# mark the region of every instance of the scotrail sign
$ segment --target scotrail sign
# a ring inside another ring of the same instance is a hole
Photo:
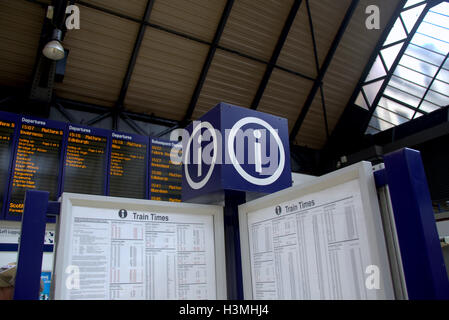
[[[209,193],[225,190],[249,191],[264,193],[272,193],[291,186],[291,174],[288,135],[288,127],[286,119],[248,109],[227,104],[220,103],[200,119],[188,126],[182,136],[183,154],[183,173],[182,198],[186,200]]]

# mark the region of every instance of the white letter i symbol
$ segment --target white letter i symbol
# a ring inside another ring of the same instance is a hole
[[[198,168],[197,175],[199,178],[202,174],[202,146],[201,148],[202,137],[201,132],[198,137],[198,145],[197,154]]]
[[[260,130],[254,130],[253,134],[256,139],[255,146],[255,171],[259,173],[262,173],[261,154],[261,145],[259,141],[257,140],[261,138],[261,134]]]

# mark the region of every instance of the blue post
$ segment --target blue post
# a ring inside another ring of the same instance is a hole
[[[245,192],[226,190],[225,191],[224,223],[225,225],[225,238],[226,270],[228,298],[230,300],[243,300],[243,286],[240,247],[240,240],[238,214],[238,206],[244,203],[246,199]]]
[[[22,223],[21,232],[18,255],[17,268],[15,283],[14,300],[39,300],[40,278],[41,273],[46,221],[46,215],[48,204],[49,192],[29,190],[27,190],[25,195],[24,210],[22,218]]]
[[[413,300],[424,299],[449,299],[449,283],[443,258],[426,177],[419,151],[408,149],[403,149],[387,155],[384,158],[386,176],[390,192],[404,272],[409,299]]]

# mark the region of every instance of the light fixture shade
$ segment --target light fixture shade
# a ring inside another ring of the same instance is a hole
[[[64,49],[60,42],[56,40],[53,40],[49,42],[44,46],[43,51],[44,56],[48,58],[48,59],[55,60],[55,61],[63,59],[65,55]]]

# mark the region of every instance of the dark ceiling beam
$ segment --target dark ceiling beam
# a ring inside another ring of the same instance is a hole
[[[393,74],[400,62],[405,51],[413,38],[421,23],[424,19],[430,8],[434,5],[435,1],[428,1],[425,7],[418,18],[414,26],[408,35],[395,59],[384,80],[372,104],[370,109],[368,110],[368,114],[363,124],[360,128],[359,136],[363,135],[368,127],[369,123],[374,112],[379,102],[382,97],[387,86],[390,81]]]
[[[179,125],[175,125],[173,126],[168,128],[156,134],[156,137],[159,138],[173,131],[174,130],[179,128]]]
[[[87,127],[88,126],[91,126],[111,116],[112,114],[111,112],[107,112],[103,114],[101,114],[86,122]]]
[[[65,118],[71,123],[77,123],[77,122],[72,116],[60,103],[56,103],[54,106],[56,110],[58,110],[61,115]]]
[[[124,109],[124,103],[127,91],[131,80],[132,74],[134,70],[136,62],[142,43],[145,33],[146,28],[148,23],[155,0],[148,0],[146,6],[140,25],[138,33],[136,38],[131,56],[128,65],[127,70],[124,77],[119,95],[113,113],[113,123],[112,125],[114,130],[118,130],[118,121],[121,113]]]
[[[108,113],[111,114],[111,107],[106,107],[73,100],[56,97],[54,102],[61,104],[65,108],[85,112],[100,114],[104,114]],[[155,124],[165,126],[173,126],[179,123],[177,121],[171,120],[141,113],[135,113],[127,111],[122,111],[121,114],[134,120]]]
[[[154,124],[165,126],[172,126],[176,125],[180,123],[179,121],[172,120],[159,117],[152,115],[140,113],[136,113],[127,111],[124,111],[120,114],[124,114],[130,118],[134,120],[151,123]]]
[[[212,42],[207,41],[172,29],[158,25],[154,23],[147,22],[146,25],[152,28],[166,32],[183,38],[189,40],[206,45],[211,46]],[[102,12],[124,19],[138,23],[142,23],[142,20],[120,13],[116,12],[112,10],[108,9],[80,0],[76,1],[80,5]],[[217,45],[217,49],[219,49],[263,64],[268,64],[268,62],[263,60],[241,52],[237,50],[232,49]],[[315,79],[306,75],[300,73],[287,68],[276,65],[275,68],[289,73],[314,82]]]
[[[320,69],[319,73],[305,102],[298,117],[290,134],[290,141],[294,141],[304,121],[316,94],[320,87],[322,83],[324,77],[330,64],[337,49],[349,23],[354,13],[356,8],[360,1],[358,0],[352,0],[351,4],[347,10],[342,22],[334,39],[322,65]]]
[[[131,128],[135,131],[134,132],[140,135],[147,136],[148,134],[145,130],[140,127],[134,120],[130,118],[125,114],[121,113],[120,116],[123,121]]]
[[[223,32],[233,6],[235,0],[228,0],[223,11],[212,42],[209,49],[208,54],[202,68],[200,75],[193,93],[188,106],[184,119],[186,122],[190,120],[192,116],[207,75]]]
[[[142,43],[147,25],[146,24],[149,20],[150,16],[155,0],[148,0],[146,6],[145,10],[136,39],[134,45],[132,53],[130,58],[125,76],[123,80],[119,96],[116,105],[119,108],[123,107],[123,105],[129,85],[131,78]]]
[[[306,0],[306,7],[309,25],[311,36],[314,54],[315,65],[317,74],[319,74],[320,70],[320,67],[317,47],[314,28],[313,21],[313,20],[310,7],[309,0]],[[322,104],[324,124],[325,128],[326,138],[329,139],[329,130],[327,114],[326,107],[324,91],[322,83],[320,85],[320,92]]]
[[[284,25],[272,54],[265,71],[254,98],[251,104],[251,109],[256,110],[258,107],[275,66],[288,35],[301,5],[302,0],[295,0],[293,3]]]

